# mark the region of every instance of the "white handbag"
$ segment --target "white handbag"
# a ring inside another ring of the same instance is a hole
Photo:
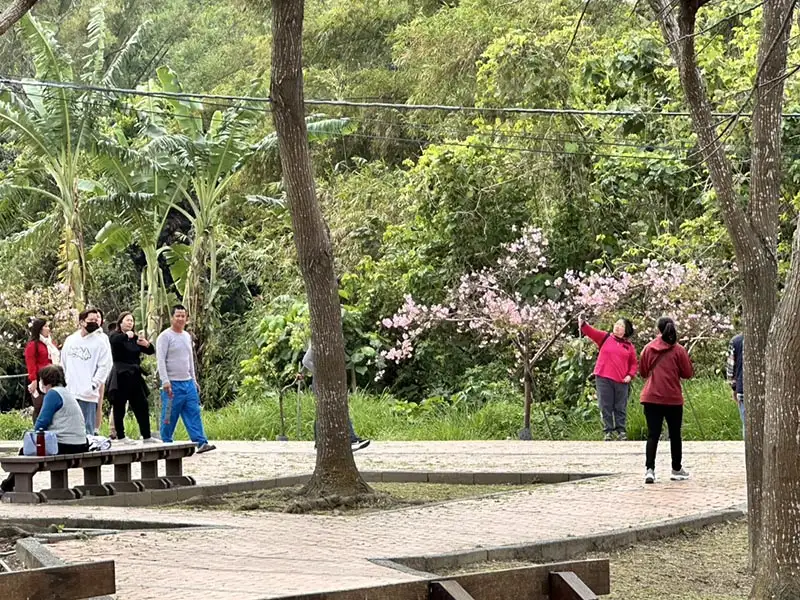
[[[26,456],[37,456],[36,440],[38,432],[34,431],[28,431],[24,433],[23,442],[23,454]],[[44,431],[45,445],[45,454],[49,456],[58,454],[58,441],[56,433],[51,431]]]

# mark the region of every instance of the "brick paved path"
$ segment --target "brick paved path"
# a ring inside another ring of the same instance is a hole
[[[158,508],[144,509],[45,505],[33,506],[0,504],[0,516],[95,517],[157,520],[210,525],[202,529],[129,532],[82,541],[61,542],[52,548],[62,559],[73,561],[110,557],[116,559],[119,600],[148,600],[159,598],[174,600],[253,600],[290,594],[405,581],[412,576],[371,563],[366,559],[440,553],[596,533],[740,506],[746,502],[743,443],[739,442],[685,443],[685,464],[694,477],[685,483],[662,480],[655,486],[643,485],[643,443],[503,442],[378,442],[356,455],[359,467],[366,470],[608,472],[611,476],[514,492],[491,498],[464,500],[433,506],[354,516],[329,517],[258,513],[201,512]],[[310,443],[264,443],[222,442],[219,451],[189,459],[184,466],[201,484],[307,473],[313,469],[314,453]],[[664,447],[659,457],[658,475],[669,473],[668,448]]]

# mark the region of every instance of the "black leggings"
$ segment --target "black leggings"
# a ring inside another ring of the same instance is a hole
[[[648,427],[648,437],[646,447],[646,469],[655,469],[655,462],[658,444],[662,429],[664,419],[667,423],[670,440],[672,464],[672,469],[679,472],[682,467],[682,447],[681,430],[683,409],[683,405],[669,405],[650,403],[643,403],[643,408]]]
[[[74,454],[87,452],[89,448],[88,440],[85,444],[68,444],[58,443],[58,455],[69,454]],[[4,481],[0,482],[0,491],[5,492],[13,491],[15,483],[15,476],[11,473]],[[21,448],[18,453],[21,457],[23,454],[23,449]]]
[[[118,378],[118,388],[110,392],[110,396],[117,439],[124,439],[125,435],[124,419],[128,402],[136,419],[143,439],[151,438],[151,431],[149,406],[140,375],[119,373]]]

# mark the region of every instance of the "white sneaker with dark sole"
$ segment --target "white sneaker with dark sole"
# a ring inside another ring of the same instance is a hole
[[[651,484],[655,483],[655,477],[654,470],[652,469],[647,469],[646,472],[645,479],[645,483],[647,484]]]
[[[370,445],[371,440],[367,439],[360,439],[351,443],[351,448],[353,452],[363,449]]]
[[[671,473],[670,479],[674,481],[681,481],[689,479],[690,475],[686,470],[682,468],[681,470],[677,471],[673,469]]]

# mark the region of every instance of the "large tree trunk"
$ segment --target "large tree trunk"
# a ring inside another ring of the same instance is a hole
[[[797,479],[780,479],[792,471],[778,469],[798,456],[797,421],[786,420],[785,412],[796,397],[792,382],[785,379],[794,370],[800,351],[791,356],[791,343],[774,336],[767,354],[767,343],[777,304],[777,229],[780,198],[781,118],[789,34],[796,0],[769,0],[764,3],[764,25],[759,45],[753,121],[753,142],[750,196],[747,209],[743,208],[733,183],[733,169],[723,150],[711,112],[711,106],[696,60],[694,41],[696,12],[707,0],[680,0],[679,17],[674,17],[672,0],[649,0],[677,66],[691,116],[722,211],[723,218],[734,245],[741,277],[744,314],[745,350],[746,454],[750,535],[750,558],[760,577],[752,593],[754,598],[788,598],[769,582],[779,581],[773,576],[780,571],[788,590],[798,590],[790,580],[799,578],[796,555],[791,568],[784,570],[776,564],[782,560],[789,560],[788,548],[781,549],[778,541],[783,531],[796,531],[800,521],[800,513],[797,509]],[[780,457],[770,456],[772,447],[794,446],[792,453]],[[787,504],[778,513],[774,497],[790,502],[789,489],[795,489],[794,504]],[[783,304],[789,305],[796,301],[787,289]],[[786,306],[781,306],[780,314],[793,315]],[[779,316],[776,324],[788,324]],[[765,420],[768,424],[765,438]]]
[[[306,130],[303,91],[302,55],[303,0],[273,0],[272,5],[272,23],[273,43],[270,92],[273,103],[273,117],[278,139],[280,157],[299,261],[306,287],[315,360],[318,431],[318,449],[315,471],[305,491],[309,495],[329,495],[352,496],[371,491],[357,470],[349,442],[346,369],[341,314],[331,244],[316,195]]]
[[[800,356],[800,331],[797,326],[797,316],[800,312],[800,227],[795,230],[792,253],[792,263],[781,303],[776,314],[767,351],[766,394],[769,404],[765,421],[761,539],[756,564],[756,578],[751,598],[759,600],[797,600],[800,596],[800,372],[797,367]]]
[[[14,0],[10,6],[0,14],[0,37],[26,14],[37,2],[39,0]]]

